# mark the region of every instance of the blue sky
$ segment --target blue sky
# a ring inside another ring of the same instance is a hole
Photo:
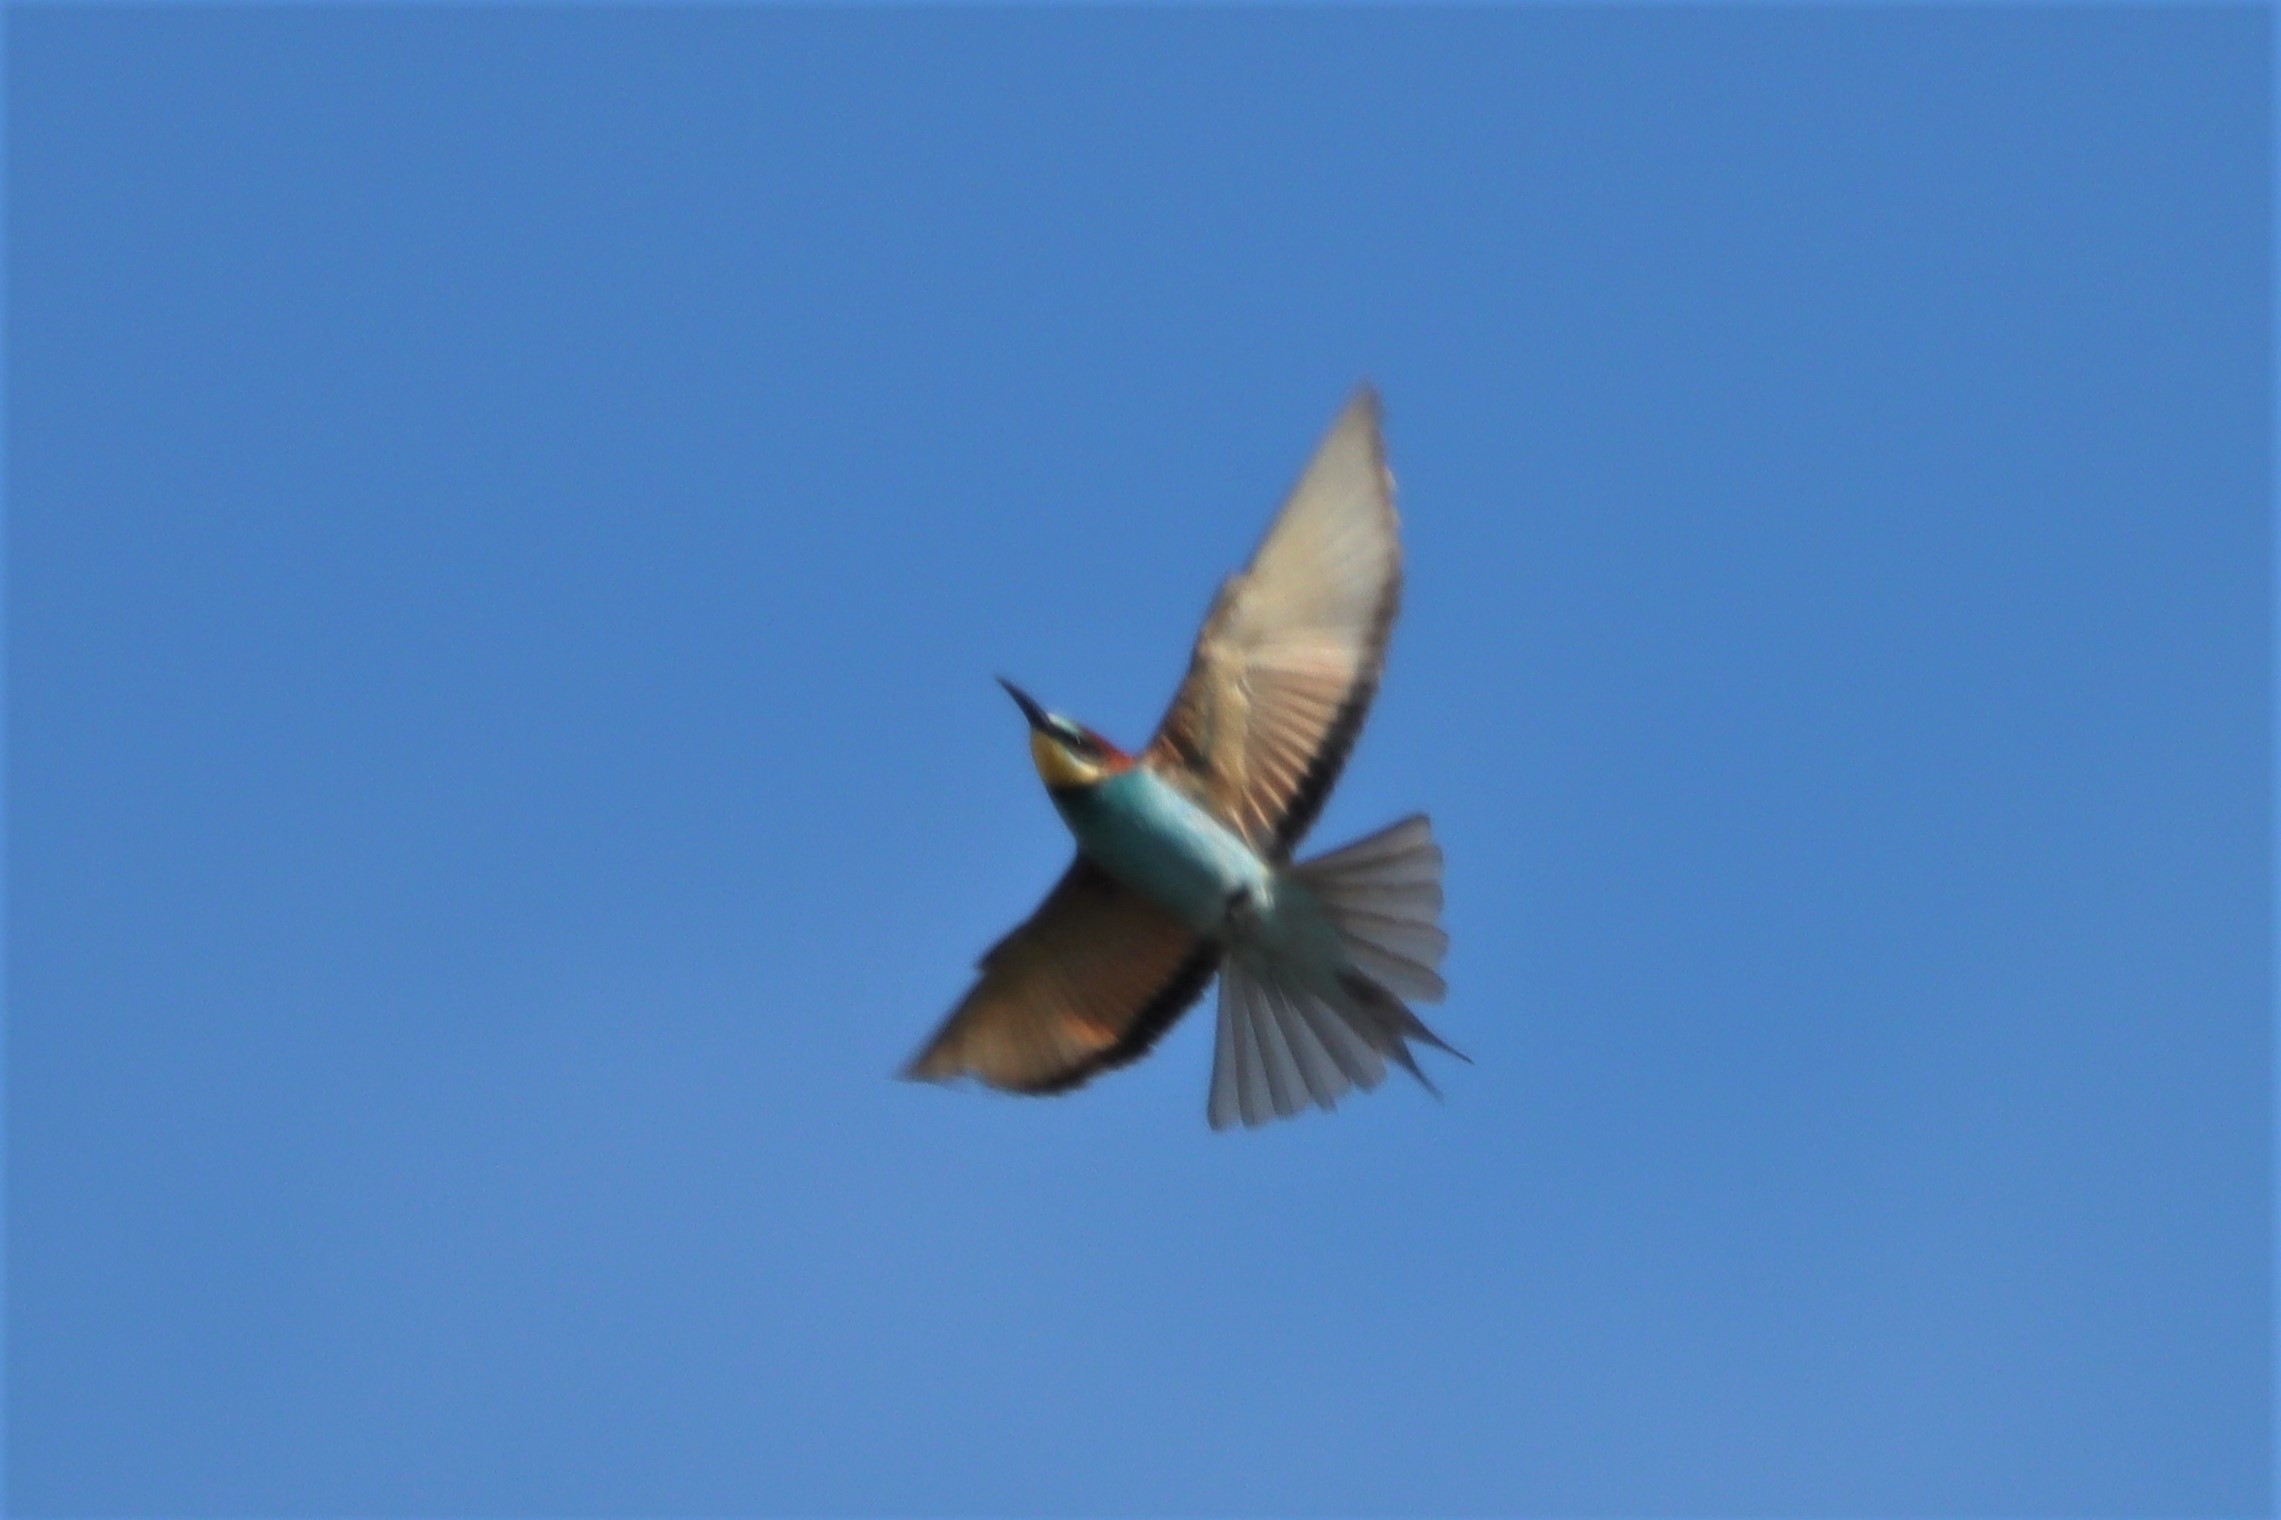
[[[2270,1490],[2270,21],[2258,9],[1597,9],[1592,11],[13,9],[8,19],[8,1500],[17,1513],[2222,1514],[2264,1510]],[[1208,1006],[1143,1065],[1067,1100],[1033,1103],[887,1080],[1066,857],[996,672],[1131,744],[1156,718],[1216,578],[1237,564],[1350,385],[1382,387],[1411,560],[1387,688],[1317,843],[1429,809],[1449,850],[1450,1001],[1433,1022],[1477,1063],[1253,1136],[1207,1132]]]

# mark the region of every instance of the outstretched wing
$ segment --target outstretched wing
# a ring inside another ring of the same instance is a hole
[[[1328,432],[1246,568],[1224,583],[1199,634],[1188,672],[1146,755],[1266,854],[1285,859],[1317,815],[1362,725],[1378,683],[1401,588],[1401,558],[1391,476],[1385,465],[1378,398],[1367,385],[1357,392]]]
[[[1138,1059],[1198,997],[1217,969],[1221,951],[1157,906],[1122,886],[1081,853],[1035,913],[982,956],[980,979],[902,1073],[912,1079],[947,1081],[968,1074],[997,1087],[1028,1093],[1056,1093],[1078,1086],[1097,1073]]]

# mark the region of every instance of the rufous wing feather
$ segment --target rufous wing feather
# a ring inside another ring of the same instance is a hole
[[[1200,995],[1217,968],[1221,951],[1080,855],[1032,916],[984,954],[978,981],[902,1073],[908,1078],[945,1081],[968,1075],[996,1087],[1027,1093],[1064,1092],[1103,1071],[1138,1059]]]
[[[1199,635],[1188,672],[1144,758],[1178,779],[1262,852],[1285,859],[1319,812],[1362,725],[1377,687],[1401,590],[1401,555],[1391,476],[1386,467],[1377,395],[1367,385],[1358,391],[1329,430],[1246,568],[1224,582]]]

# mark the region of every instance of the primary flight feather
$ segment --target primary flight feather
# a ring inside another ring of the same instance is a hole
[[[1033,915],[983,954],[980,978],[904,1072],[925,1080],[971,1077],[1017,1093],[1060,1093],[1143,1055],[1219,975],[1219,1020],[1207,1115],[1213,1128],[1261,1124],[1378,1084],[1390,1059],[1424,1082],[1409,1041],[1455,1053],[1403,1001],[1442,998],[1441,852],[1423,815],[1306,862],[1289,859],[1335,782],[1375,695],[1401,591],[1401,549],[1376,395],[1362,387],[1331,426],[1246,568],[1224,582],[1200,630],[1187,673],[1157,733],[1136,758],[1004,682],[1028,721],[1033,762],[1078,846],[1076,859]]]

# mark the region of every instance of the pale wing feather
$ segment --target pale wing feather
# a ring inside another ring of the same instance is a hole
[[[1246,568],[1225,582],[1200,632],[1188,672],[1148,753],[1257,847],[1282,858],[1313,821],[1354,740],[1376,689],[1400,595],[1401,559],[1391,477],[1386,469],[1376,394],[1365,386],[1334,422]]]
[[[1033,915],[983,955],[982,976],[903,1072],[910,1078],[943,1081],[969,1075],[998,1088],[1034,1093],[1066,1091],[1101,1071],[1139,1058],[1201,992],[1215,970],[1220,953],[1159,907],[1126,889],[1081,855]]]

